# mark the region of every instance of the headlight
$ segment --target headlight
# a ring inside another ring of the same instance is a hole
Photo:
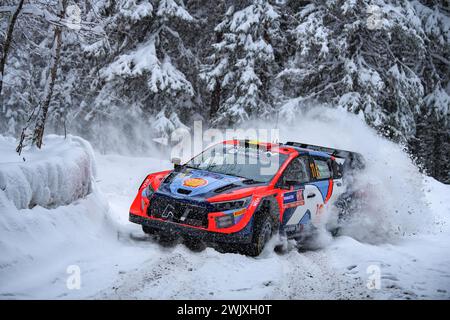
[[[144,210],[146,203],[145,204],[145,199],[149,200],[152,195],[153,195],[154,191],[154,190],[151,185],[151,183],[149,183],[149,184],[146,188],[145,187],[141,193],[141,210]]]
[[[239,210],[234,212],[226,214],[222,216],[215,217],[216,228],[226,228],[231,226],[235,224],[235,215],[238,211],[240,216],[244,212],[251,202],[252,196],[232,201],[220,202],[212,203],[214,208],[214,212],[223,212],[231,210]]]
[[[142,197],[149,199],[153,194],[155,190],[152,187],[150,182],[149,185],[145,188],[143,189],[142,194],[141,192]]]
[[[219,202],[213,203],[212,204],[214,208],[214,212],[222,212],[230,210],[234,210],[248,207],[251,201],[251,196],[237,200],[223,202]]]
[[[234,215],[232,214],[228,214],[223,216],[217,217],[215,219],[217,229],[218,228],[226,228],[231,226],[234,225]]]

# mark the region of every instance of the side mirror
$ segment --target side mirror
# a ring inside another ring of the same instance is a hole
[[[171,163],[175,164],[174,165],[174,169],[175,171],[179,171],[180,170],[182,166],[181,165],[181,159],[176,157],[175,157],[171,159]]]
[[[293,180],[283,180],[283,184],[288,187],[289,187],[293,186],[297,184],[297,181]]]

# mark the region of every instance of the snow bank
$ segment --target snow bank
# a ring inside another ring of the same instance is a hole
[[[14,151],[16,143],[14,139],[0,136],[0,262],[0,298],[16,297],[12,292],[26,292],[22,298],[41,296],[43,293],[36,289],[37,283],[58,283],[58,290],[65,289],[66,269],[69,265],[77,265],[80,257],[97,256],[109,248],[114,247],[117,237],[117,230],[108,215],[109,209],[108,203],[98,191],[93,178],[96,173],[94,157],[90,144],[81,138],[70,136],[65,139],[58,136],[48,136],[44,138],[45,144],[42,150],[32,149],[24,152],[20,158]],[[46,292],[47,297],[53,293]]]
[[[48,209],[38,206],[31,209],[18,210],[12,202],[6,197],[4,192],[0,190],[0,288],[0,298],[7,297],[13,292],[21,292],[26,294],[21,298],[49,296],[52,292],[39,292],[35,287],[39,284],[45,283],[49,285],[59,277],[58,286],[65,289],[66,270],[69,265],[77,265],[80,257],[95,256],[104,251],[116,238],[113,225],[108,218],[108,204],[96,190],[84,198],[66,206],[62,206],[52,209]]]
[[[5,197],[11,201],[17,209],[31,208],[35,206],[50,208],[69,204],[91,192],[91,179],[95,174],[95,166],[92,148],[89,143],[79,137],[69,136],[65,139],[54,135],[50,135],[45,137],[45,145],[42,150],[35,148],[24,151],[20,157],[15,151],[16,143],[15,139],[0,136],[0,188]]]

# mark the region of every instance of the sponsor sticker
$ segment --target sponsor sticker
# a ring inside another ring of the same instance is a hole
[[[290,208],[304,205],[305,203],[303,193],[304,189],[298,189],[300,190],[285,193],[283,197],[283,207],[286,208]]]
[[[183,182],[183,185],[189,187],[194,188],[206,185],[208,183],[207,180],[200,178],[189,178]]]

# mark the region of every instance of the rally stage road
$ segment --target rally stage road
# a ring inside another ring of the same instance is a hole
[[[325,234],[318,249],[300,251],[293,247],[285,254],[276,254],[270,246],[260,257],[253,258],[235,254],[223,254],[209,248],[201,252],[192,252],[182,244],[171,247],[162,247],[152,238],[143,234],[139,227],[127,222],[127,210],[143,177],[147,172],[171,168],[168,162],[159,163],[152,159],[97,155],[100,191],[109,199],[110,214],[119,225],[118,242],[126,257],[117,259],[117,272],[111,279],[111,284],[95,293],[90,297],[106,299],[152,298],[157,299],[172,298],[209,299],[349,299],[384,298],[450,298],[450,238],[447,228],[436,233],[406,237],[391,243],[382,243],[375,245],[359,242],[348,236],[333,238]],[[380,288],[369,289],[373,270],[373,266],[380,268]],[[427,181],[430,185],[443,190],[433,190],[433,195],[448,190],[447,186]],[[439,202],[435,209],[448,211],[448,206]]]
[[[128,222],[128,210],[140,184],[147,173],[170,168],[170,163],[153,158],[142,158],[96,154],[97,176],[90,194],[67,205],[45,208],[37,206],[17,211],[0,191],[0,225],[2,233],[0,239],[0,299],[81,299],[371,299],[418,299],[427,298],[450,299],[450,216],[449,186],[418,174],[399,152],[397,160],[392,156],[388,167],[382,161],[375,161],[368,178],[376,185],[372,190],[373,203],[361,210],[359,219],[355,219],[344,234],[334,238],[324,231],[312,246],[298,249],[291,242],[289,251],[281,255],[273,251],[273,241],[257,259],[232,253],[222,254],[211,248],[195,253],[181,243],[173,246],[161,246],[154,238],[144,235],[139,226]],[[407,204],[421,205],[414,202],[421,195],[425,198],[426,211],[415,212]],[[431,225],[419,232],[407,232],[425,221],[432,221]],[[392,230],[403,230],[394,236],[384,237]],[[383,174],[372,174],[377,165]],[[397,189],[402,195],[391,199]],[[398,175],[409,178],[402,182]]]
[[[123,298],[144,298],[207,299],[308,298],[318,299],[325,298],[362,298],[372,295],[361,278],[346,275],[346,269],[342,270],[333,267],[326,251],[322,250],[300,252],[294,249],[283,255],[279,255],[273,252],[273,245],[258,258],[252,258],[237,254],[223,254],[209,248],[201,252],[193,252],[182,244],[170,247],[161,247],[153,237],[144,235],[139,227],[127,222],[126,213],[140,182],[136,177],[143,177],[148,170],[162,170],[171,166],[167,161],[158,165],[148,166],[150,159],[131,159],[119,156],[97,156],[99,171],[99,185],[103,193],[109,200],[111,213],[122,226],[118,241],[126,247],[136,247],[142,249],[139,253],[130,252],[130,255],[137,254],[146,256],[132,268],[118,273],[111,286],[100,291],[93,297],[110,299]],[[129,161],[134,164],[123,171],[123,166]]]

